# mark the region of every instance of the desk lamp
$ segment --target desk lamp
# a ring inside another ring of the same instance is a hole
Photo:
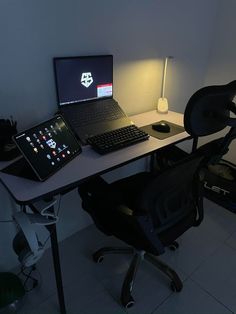
[[[163,71],[162,86],[161,98],[158,99],[157,107],[157,111],[160,113],[167,113],[168,111],[168,102],[167,98],[164,97],[165,93],[166,77],[168,61],[170,59],[174,57],[169,56],[165,58],[164,69]]]

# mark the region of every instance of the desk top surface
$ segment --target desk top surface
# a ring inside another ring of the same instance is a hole
[[[55,174],[44,182],[38,182],[0,172],[0,179],[9,192],[18,203],[27,203],[45,196],[54,194],[55,195],[64,190],[75,187],[80,182],[94,175],[103,173],[131,161],[142,157],[164,146],[184,140],[190,136],[185,132],[183,132],[162,140],[152,137],[149,140],[133,145],[102,156],[97,153],[89,146],[84,146],[81,154],[76,157]],[[148,112],[136,115],[130,117],[135,124],[140,127],[162,120],[166,120],[179,125],[183,125],[183,114],[181,114],[169,111],[168,114],[160,114],[155,111]],[[1,170],[8,164],[1,161],[0,166]]]

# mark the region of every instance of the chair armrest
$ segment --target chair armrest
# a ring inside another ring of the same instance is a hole
[[[132,216],[137,217],[145,216],[145,217],[149,215],[148,211],[140,210],[135,210],[135,211],[133,210],[129,207],[123,204],[118,204],[116,207],[116,211],[117,211],[128,216]]]
[[[122,204],[120,206],[119,204],[116,208],[117,211],[123,214],[128,216],[132,216],[134,215],[134,211],[132,210],[128,207]]]

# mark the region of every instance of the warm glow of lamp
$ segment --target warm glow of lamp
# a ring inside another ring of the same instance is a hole
[[[165,58],[163,73],[162,83],[162,87],[161,98],[158,99],[157,107],[157,111],[160,113],[168,113],[168,101],[166,97],[165,99],[165,92],[166,80],[167,70],[168,60],[174,57],[170,56],[169,56]]]

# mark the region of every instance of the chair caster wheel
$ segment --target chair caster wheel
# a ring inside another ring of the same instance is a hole
[[[170,250],[174,251],[179,248],[179,245],[177,241],[174,241],[173,243],[168,246]]]
[[[183,287],[182,282],[177,283],[173,281],[171,283],[171,290],[174,292],[180,292],[181,291]]]
[[[96,252],[91,256],[93,257],[93,261],[96,263],[101,263],[103,261],[104,257],[104,256],[99,254]]]
[[[129,298],[124,298],[124,296],[121,300],[122,305],[127,309],[132,307],[134,304],[134,298],[133,300],[132,296],[127,297]]]

